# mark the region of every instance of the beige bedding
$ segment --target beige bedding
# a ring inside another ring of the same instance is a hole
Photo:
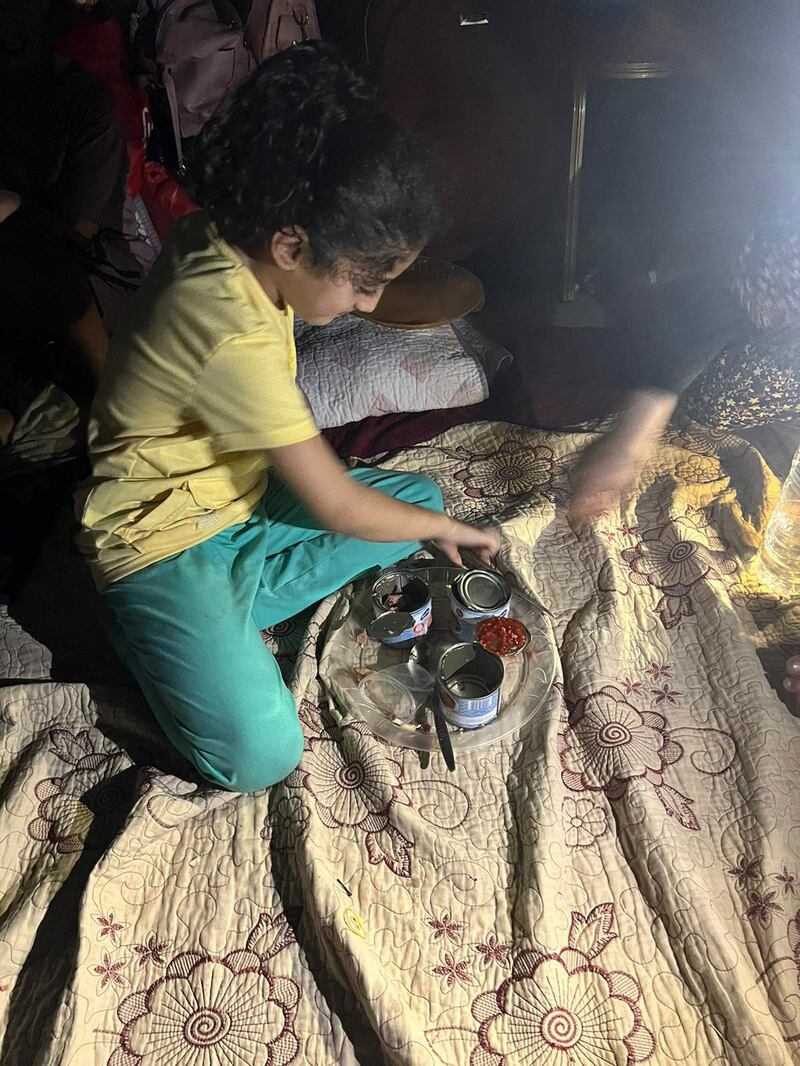
[[[331,598],[302,632],[288,623],[269,638],[300,647],[293,682],[308,743],[300,769],[271,792],[239,797],[205,791],[185,780],[132,695],[38,681],[50,667],[46,651],[0,617],[1,676],[28,680],[0,688],[2,723],[0,993],[3,1066],[316,1066],[390,1063],[399,1066],[594,1066],[635,1063],[773,1066],[800,1061],[800,726],[769,686],[759,654],[770,671],[800,642],[800,614],[759,587],[753,554],[778,485],[756,453],[737,439],[696,430],[666,443],[634,502],[577,538],[564,519],[569,469],[585,439],[484,423],[453,431],[388,463],[435,475],[453,512],[465,517],[497,516],[508,543],[502,566],[553,610],[563,670],[551,699],[520,736],[462,758],[451,775],[436,755],[425,770],[414,753],[386,746],[327,706],[316,676],[318,648]]]

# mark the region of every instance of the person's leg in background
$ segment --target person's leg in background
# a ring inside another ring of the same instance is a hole
[[[263,643],[251,611],[264,560],[266,529],[262,516],[257,516],[173,557],[111,584],[104,592],[116,618],[111,638],[122,659],[136,678],[154,714],[169,740],[214,787],[245,793],[268,786],[284,778],[299,762],[303,744],[295,700],[284,684],[277,663]]]
[[[264,501],[268,525],[266,555],[257,596],[253,608],[253,616],[259,630],[278,624],[347,584],[363,572],[392,565],[421,548],[418,542],[379,543],[359,540],[322,530],[316,520],[285,485],[273,478]],[[359,467],[349,473],[360,482],[405,502],[436,510],[443,510],[442,490],[430,479],[421,475]]]

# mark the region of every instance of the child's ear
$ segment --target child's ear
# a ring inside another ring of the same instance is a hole
[[[286,270],[296,270],[303,262],[308,246],[308,239],[304,230],[300,227],[288,227],[273,234],[270,246],[270,251],[275,264],[280,268]]]

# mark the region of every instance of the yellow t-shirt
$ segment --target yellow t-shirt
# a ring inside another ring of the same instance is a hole
[[[127,325],[114,337],[92,412],[89,437],[93,476],[79,492],[78,513],[84,527],[78,541],[89,558],[99,588],[204,540],[251,515],[266,488],[267,450],[311,439],[320,432],[297,384],[292,310],[280,311],[268,298],[254,276],[202,213],[179,221],[134,302]]]

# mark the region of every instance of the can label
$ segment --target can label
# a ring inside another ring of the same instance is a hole
[[[462,641],[470,641],[474,639],[475,626],[482,620],[493,617],[508,617],[511,607],[511,592],[505,580],[498,574],[488,571],[470,571],[461,575],[452,583],[449,596],[450,605],[453,617],[452,630],[455,636]],[[472,596],[473,586],[479,586],[479,596]]]
[[[403,633],[390,639],[381,638],[385,644],[400,644],[409,643],[428,634],[432,621],[432,602],[428,586],[415,575],[391,572],[381,576],[375,583],[372,591],[373,611],[376,618],[387,613],[397,612],[412,619],[411,623]]]
[[[449,723],[459,728],[470,729],[486,725],[498,716],[504,668],[499,658],[476,645],[468,644],[458,644],[449,649],[441,658],[437,680],[438,697],[441,709]]]

